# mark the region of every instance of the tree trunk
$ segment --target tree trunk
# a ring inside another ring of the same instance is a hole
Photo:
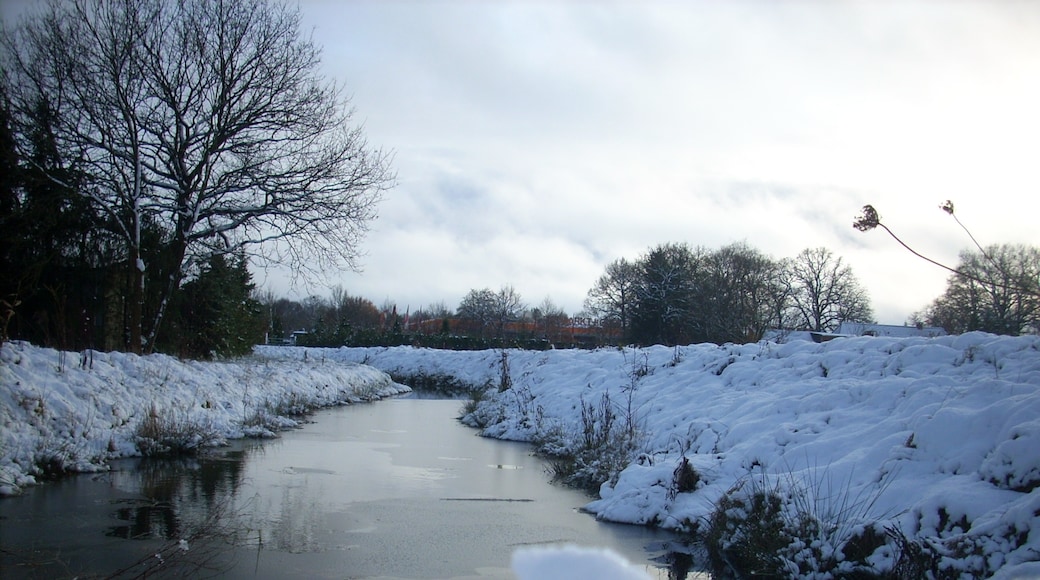
[[[169,253],[166,261],[167,267],[167,279],[160,289],[156,311],[145,342],[145,350],[149,353],[153,352],[155,347],[159,330],[170,302],[179,287],[181,279],[181,269],[187,249],[186,241],[178,238],[173,240],[168,248]]]

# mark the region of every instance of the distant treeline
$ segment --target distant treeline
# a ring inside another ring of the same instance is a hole
[[[588,294],[584,310],[571,317],[547,297],[537,307],[528,307],[513,287],[506,285],[495,291],[488,288],[471,290],[453,311],[442,303],[402,313],[396,304],[388,301],[381,308],[366,299],[349,295],[341,288],[334,289],[331,298],[311,297],[302,302],[269,299],[270,335],[275,341],[314,346],[385,346],[401,344],[458,349],[505,347],[537,348],[592,347],[617,344],[673,344],[700,342],[755,342],[770,328],[830,331],[844,321],[871,322],[869,298],[847,264],[824,248],[806,250],[793,259],[776,261],[743,243],[712,250],[671,243],[657,246],[633,262],[621,258],[609,264]]]

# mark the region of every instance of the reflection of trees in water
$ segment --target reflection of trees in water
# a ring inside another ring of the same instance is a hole
[[[244,464],[248,454],[242,450],[216,450],[202,456],[164,459],[144,459],[137,462],[135,469],[113,474],[120,487],[141,494],[139,499],[123,500],[112,516],[122,524],[108,528],[105,535],[130,539],[157,539],[180,540],[209,519],[216,512],[227,513],[235,503],[244,475]]]
[[[266,518],[266,525],[272,526],[271,533],[275,547],[280,550],[296,554],[320,550],[319,534],[325,521],[323,509],[314,498],[323,496],[308,489],[310,479],[304,476],[301,483],[284,487],[277,517]],[[273,509],[270,516],[274,516]]]
[[[143,505],[139,505],[117,509],[114,515],[118,521],[128,523],[111,527],[104,533],[108,536],[129,539],[179,539],[180,529],[177,513],[169,502],[156,502]],[[135,503],[140,503],[134,500],[125,500]]]
[[[228,549],[233,544],[236,531],[228,522],[226,510],[218,509],[210,511],[205,519],[193,523],[191,527],[181,531],[177,539],[168,539],[156,548],[145,549],[146,555],[122,569],[106,573],[105,577],[111,579],[133,579],[153,577],[215,577],[227,572],[235,565],[235,552]],[[137,511],[138,517],[142,517],[142,511]]]
[[[707,555],[701,544],[688,544],[684,542],[664,542],[654,547],[666,551],[661,555],[652,559],[667,570],[667,579],[672,580],[685,580],[690,577],[697,578],[708,578],[707,567]]]
[[[111,574],[112,578],[134,578],[155,575],[194,575],[200,572],[220,573],[233,565],[234,551],[229,549],[246,530],[241,530],[241,518],[236,506],[238,493],[244,479],[245,463],[249,454],[246,450],[221,449],[210,451],[201,456],[138,460],[134,469],[112,473],[113,479],[120,488],[138,494],[138,498],[120,501],[112,515],[120,524],[109,527],[105,532],[106,536],[136,540],[162,540],[163,544],[132,565]]]

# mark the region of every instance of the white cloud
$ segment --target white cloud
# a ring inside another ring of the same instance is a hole
[[[532,2],[325,2],[302,2],[305,21],[325,49],[327,72],[345,83],[372,144],[395,150],[400,186],[389,193],[366,244],[365,272],[335,278],[351,293],[413,305],[444,300],[452,308],[469,289],[513,284],[530,304],[548,296],[573,313],[605,264],[619,257],[635,257],[657,243],[676,241],[715,248],[741,239],[775,257],[790,256],[807,247],[826,246],[849,261],[870,292],[881,322],[897,323],[941,293],[946,274],[913,257],[882,232],[858,233],[850,225],[862,204],[875,203],[887,223],[919,249],[950,263],[971,242],[936,206],[949,197],[980,241],[1040,244],[1035,228],[1040,170],[1035,168],[1040,112],[1040,5],[1014,2],[907,3],[737,2],[652,3]]]

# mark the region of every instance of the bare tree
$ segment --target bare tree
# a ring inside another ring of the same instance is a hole
[[[623,339],[628,337],[633,305],[636,299],[636,288],[640,274],[638,265],[620,257],[606,266],[603,273],[589,291],[585,301],[585,309],[592,315],[600,319],[604,325],[613,325],[620,329]]]
[[[495,319],[496,299],[495,293],[489,288],[470,290],[462,300],[457,309],[458,316],[469,324],[476,327],[482,337],[486,336],[487,330]]]
[[[41,101],[56,110],[59,121],[55,129],[64,158],[91,177],[81,192],[113,219],[126,245],[126,258],[139,290],[147,274],[164,277],[149,326],[135,313],[132,332],[151,349],[168,301],[185,276],[211,256],[244,251],[262,263],[288,263],[296,273],[319,272],[335,267],[357,268],[358,246],[383,192],[393,184],[388,155],[368,146],[340,87],[320,74],[320,49],[300,32],[300,11],[268,0],[221,1],[217,0],[72,0],[66,3],[52,2],[43,13],[24,21],[4,42],[4,68],[15,115],[26,117]],[[146,222],[156,224],[165,235],[160,264],[145,264],[141,251],[141,228]]]
[[[704,287],[697,297],[696,316],[703,320],[704,335],[701,339],[717,343],[758,341],[768,327],[778,325],[779,319],[773,314],[779,309],[775,303],[782,287],[777,275],[778,265],[770,258],[743,242],[726,245],[704,258],[707,274]]]
[[[786,274],[791,290],[790,300],[800,328],[816,331],[834,331],[843,321],[868,322],[872,320],[872,311],[867,294],[848,265],[839,257],[835,257],[830,250],[822,247],[804,250],[786,263]]]
[[[505,285],[495,295],[493,315],[493,319],[496,329],[496,334],[499,339],[504,336],[506,324],[520,319],[526,307],[522,300],[521,296],[512,285]]]
[[[508,285],[495,292],[488,288],[477,290],[472,290],[462,299],[457,310],[458,316],[477,328],[483,337],[487,337],[488,331],[493,329],[495,338],[503,338],[506,323],[521,319],[525,307],[519,294],[513,287]]]
[[[981,330],[998,334],[1015,335],[1040,330],[1040,248],[1005,244],[986,247],[977,252],[963,251],[957,274],[950,275],[945,292],[931,304],[924,315],[929,324],[940,326],[953,333]]]
[[[542,337],[553,339],[559,336],[562,330],[569,322],[569,318],[565,311],[554,302],[550,296],[546,296],[539,305],[531,310],[531,317]]]

